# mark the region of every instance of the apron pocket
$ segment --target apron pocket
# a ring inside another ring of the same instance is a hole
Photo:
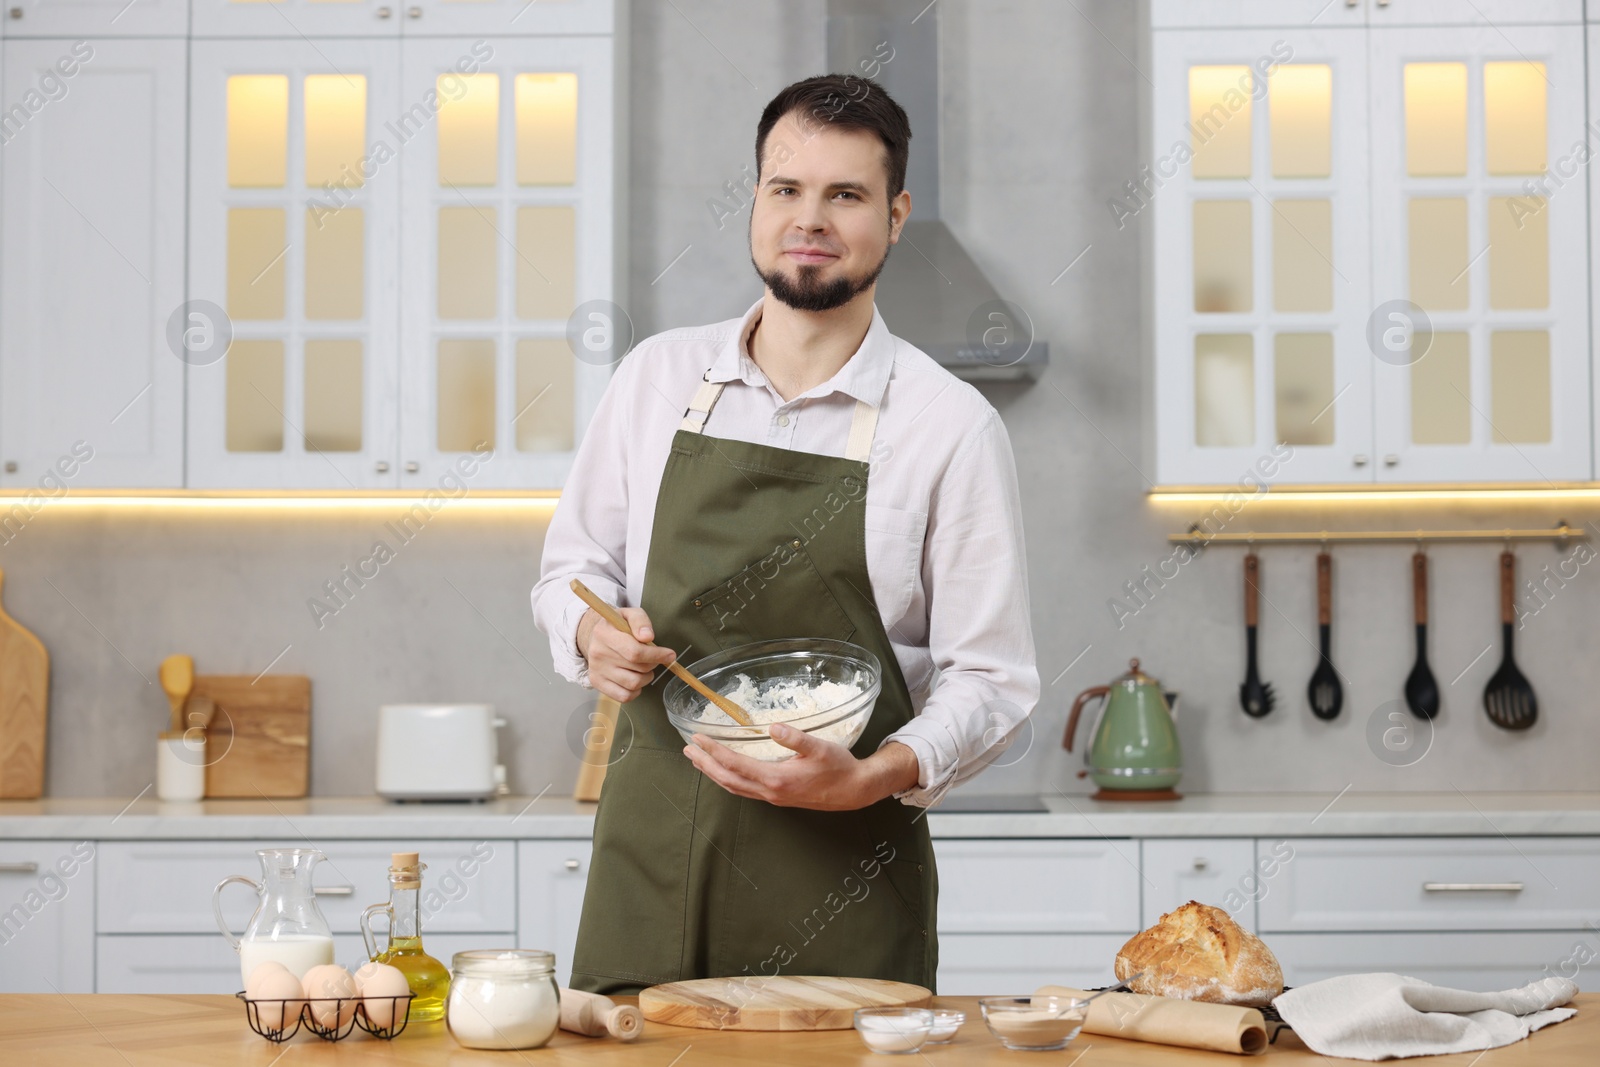
[[[756,641],[790,638],[819,638],[849,641],[855,634],[855,627],[818,570],[801,540],[784,541],[762,558],[744,567],[733,577],[695,597],[693,603],[703,627],[721,650]],[[797,633],[795,619],[804,614],[810,623]]]

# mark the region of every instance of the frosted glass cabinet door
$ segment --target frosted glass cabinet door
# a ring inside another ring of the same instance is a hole
[[[183,484],[183,363],[167,343],[167,323],[183,299],[183,235],[186,49],[183,40],[97,38],[5,41],[3,52],[4,98],[15,106],[5,117],[6,143],[0,158],[3,216],[0,220],[0,488],[35,488],[50,477],[71,488],[177,488]],[[28,115],[25,95],[53,76],[68,90]]]
[[[505,38],[489,41],[466,38],[404,40],[402,96],[411,100],[436,91],[439,115],[405,144],[401,271],[400,487],[431,489],[461,461],[470,488],[560,488],[582,432],[613,369],[608,358],[577,360],[567,343],[568,323],[585,304],[614,299],[611,149],[613,92],[610,39],[601,37]],[[481,464],[465,460],[473,451],[492,457]]]
[[[1153,32],[1150,183],[1116,202],[1121,222],[1134,215],[1154,236],[1156,483],[1169,486],[1237,485],[1246,476],[1272,484],[1371,481],[1371,361],[1363,337],[1368,297],[1365,31],[1336,29],[1177,30]]]
[[[4,36],[8,39],[42,37],[80,36],[96,38],[151,36],[182,36],[187,32],[188,0],[143,0],[130,4],[128,0],[13,0],[4,7]]]
[[[1401,343],[1375,347],[1376,476],[1380,482],[1559,482],[1588,479],[1591,471],[1586,190],[1575,148],[1584,140],[1583,41],[1568,27],[1503,25],[1491,28],[1430,27],[1372,32],[1374,309],[1386,320],[1377,329]]]
[[[318,41],[201,41],[194,44],[190,204],[190,329],[203,330],[214,317],[232,331],[226,355],[206,351],[190,357],[188,372],[188,477],[191,488],[340,489],[392,488],[396,483],[397,283],[399,152],[396,42],[330,39]]]
[[[193,35],[198,38],[234,37],[311,38],[359,36],[377,38],[398,36],[406,7],[402,0],[193,0]]]

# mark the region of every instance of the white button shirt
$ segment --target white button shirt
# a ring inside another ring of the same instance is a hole
[[[618,366],[586,431],[546,535],[540,579],[531,593],[535,622],[550,637],[554,667],[568,680],[591,686],[574,636],[585,606],[568,587],[575,576],[613,604],[640,605],[658,492],[671,442],[702,376],[727,383],[703,430],[711,436],[830,456],[843,456],[857,399],[879,406],[864,513],[867,561],[872,592],[912,697],[915,718],[887,738],[910,747],[919,764],[918,786],[895,795],[905,803],[930,807],[951,786],[972,777],[1004,750],[1006,740],[1034,708],[1040,690],[1031,625],[1018,485],[1009,438],[997,412],[978,391],[890,332],[877,311],[859,349],[831,379],[785,402],[748,354],[748,338],[763,309],[759,300],[741,318],[660,333],[641,342]]]

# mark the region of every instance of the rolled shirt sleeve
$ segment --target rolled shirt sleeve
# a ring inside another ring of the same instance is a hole
[[[577,625],[588,607],[570,588],[570,580],[577,577],[596,594],[614,605],[626,605],[625,558],[628,514],[627,449],[617,444],[628,439],[624,430],[630,418],[625,377],[634,372],[638,351],[621,363],[608,385],[578,448],[567,485],[583,487],[581,492],[564,492],[555,509],[546,532],[540,578],[530,593],[535,623],[549,637],[553,664],[563,678],[592,689],[586,662],[576,644]]]
[[[883,740],[904,743],[917,757],[920,779],[915,787],[895,794],[903,803],[926,807],[938,803],[948,789],[974,776],[1002,754],[1038,701],[1040,688],[1031,623],[1019,492],[1014,458],[1004,424],[991,407],[987,418],[955,455],[931,495],[922,566],[928,606],[928,646],[937,674],[921,713]]]

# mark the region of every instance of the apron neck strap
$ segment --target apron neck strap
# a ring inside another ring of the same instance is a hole
[[[858,462],[866,462],[869,457],[878,415],[878,407],[858,399],[853,413],[844,458]],[[702,380],[680,424],[680,429],[701,434],[712,410],[721,394],[725,383]]]

